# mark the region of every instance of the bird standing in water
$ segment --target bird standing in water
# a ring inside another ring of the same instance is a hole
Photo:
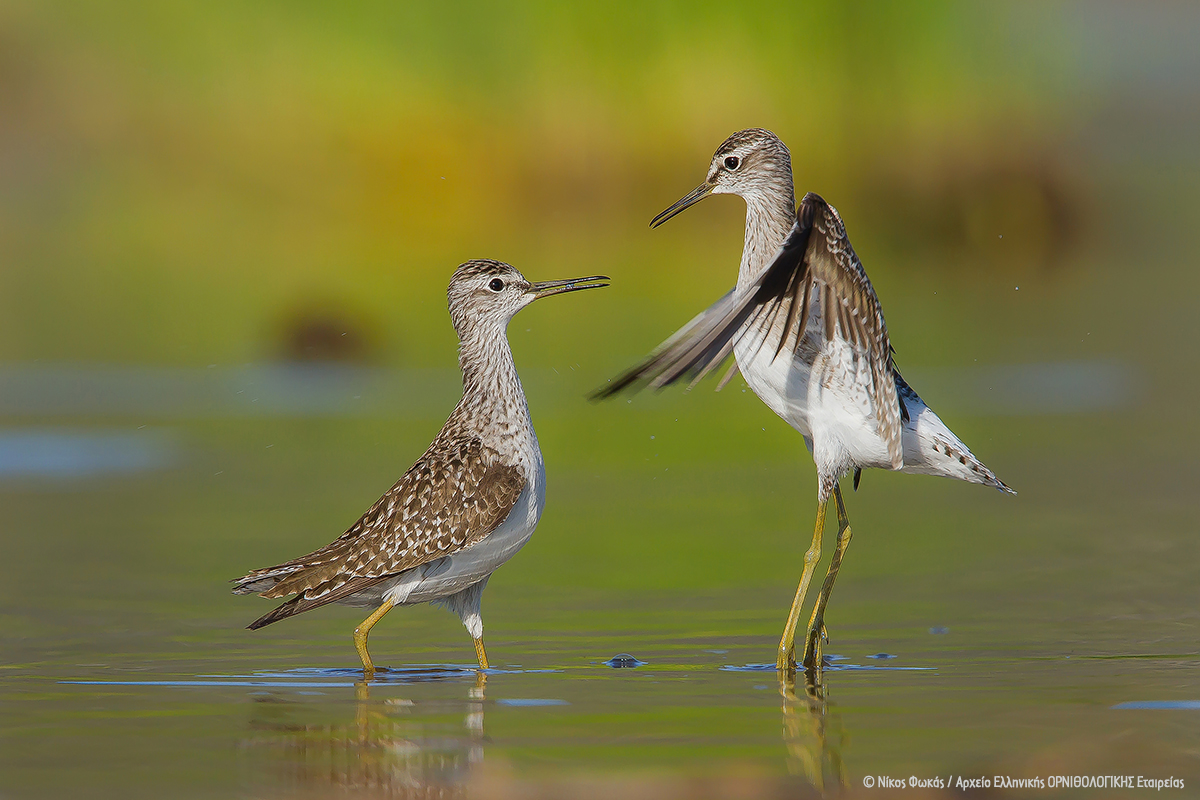
[[[481,595],[492,572],[514,555],[531,537],[546,501],[544,463],[506,335],[506,327],[515,314],[535,299],[608,285],[604,276],[530,284],[514,267],[488,259],[464,263],[454,272],[447,292],[450,315],[460,341],[459,356],[464,395],[429,448],[406,474],[339,538],[312,553],[274,567],[255,570],[235,581],[234,594],[257,593],[271,599],[297,595],[249,625],[252,630],[334,601],[375,610],[354,632],[354,642],[368,680],[375,669],[366,646],[370,628],[394,606],[433,601],[458,614],[474,640],[480,668],[489,668],[482,639]]]
[[[686,377],[693,385],[733,353],[735,361],[718,389],[739,369],[750,387],[774,411],[802,435],[817,467],[818,505],[812,542],[804,557],[804,568],[778,649],[777,668],[789,672],[795,671],[794,638],[804,599],[820,554],[827,502],[835,498],[839,527],[835,552],[809,621],[802,662],[807,670],[818,669],[825,635],[824,612],[851,535],[838,480],[852,471],[856,487],[861,469],[871,467],[956,478],[1013,492],[982,464],[905,382],[896,367],[881,306],[835,209],[814,193],[807,194],[796,209],[789,150],[778,137],[765,129],[747,129],[731,135],[714,153],[705,182],[656,217],[650,225],[657,226],[713,193],[741,195],[747,206],[744,246],[736,287],[667,340],[644,361],[596,392],[593,397],[609,397],[629,387],[662,387]]]

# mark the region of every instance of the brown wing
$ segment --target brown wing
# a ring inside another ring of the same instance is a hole
[[[866,274],[849,241],[838,213],[816,194],[808,193],[799,206],[796,222],[772,264],[743,289],[729,293],[660,346],[645,360],[592,394],[593,399],[607,398],[627,388],[660,388],[687,377],[693,385],[727,358],[740,338],[749,336],[761,346],[782,326],[776,356],[787,346],[797,352],[806,333],[818,335],[822,343],[837,338],[849,343],[863,358],[858,361],[871,371],[870,391],[882,438],[886,441],[893,469],[903,466],[901,445],[902,413],[897,396],[890,344],[880,304]],[[808,331],[813,304],[819,309],[820,330]]]
[[[236,581],[235,593],[255,593],[274,598],[300,594],[251,625],[252,629],[348,596],[403,571],[459,551],[483,539],[505,520],[525,486],[524,474],[518,467],[501,464],[497,455],[476,439],[443,440],[439,438],[411,469],[346,532],[330,544],[300,558],[270,568],[255,570]]]

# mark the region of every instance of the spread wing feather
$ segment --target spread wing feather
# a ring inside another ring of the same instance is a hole
[[[438,438],[413,467],[339,538],[312,553],[273,567],[255,570],[236,580],[233,592],[274,598],[298,595],[250,625],[253,629],[354,594],[401,572],[464,549],[483,539],[505,520],[525,486],[525,476],[518,466],[502,464],[497,454],[484,446],[478,438]]]
[[[730,292],[691,321],[641,362],[592,394],[593,399],[607,398],[629,388],[661,388],[686,377],[694,385],[722,362],[745,336],[757,348],[772,340],[777,358],[788,348],[797,353],[804,338],[816,335],[822,344],[838,338],[855,348],[855,364],[870,371],[866,384],[881,437],[886,442],[893,469],[903,466],[901,441],[902,410],[898,399],[891,348],[880,304],[863,267],[851,245],[839,214],[819,196],[809,192],[800,203],[795,224],[772,263],[745,287]],[[809,330],[815,305],[821,324]]]

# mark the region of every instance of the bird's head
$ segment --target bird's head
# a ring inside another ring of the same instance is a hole
[[[558,294],[607,286],[607,276],[594,276],[559,281],[530,282],[511,265],[493,260],[479,259],[463,263],[454,272],[447,291],[449,309],[453,324],[460,338],[482,326],[496,328],[502,332],[514,315],[535,300]]]
[[[650,226],[655,227],[712,194],[736,194],[752,202],[759,196],[772,197],[782,193],[790,197],[792,193],[792,176],[789,150],[780,139],[771,132],[760,128],[751,128],[734,133],[721,144],[714,154],[705,182],[654,218]]]

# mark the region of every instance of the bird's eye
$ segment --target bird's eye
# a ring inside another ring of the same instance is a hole
[[[500,292],[504,288],[504,284],[502,280],[498,278],[494,278],[489,282],[488,287],[494,292]]]
[[[724,165],[727,169],[732,170],[736,170],[740,163],[740,159],[736,156],[729,156],[724,159]]]

